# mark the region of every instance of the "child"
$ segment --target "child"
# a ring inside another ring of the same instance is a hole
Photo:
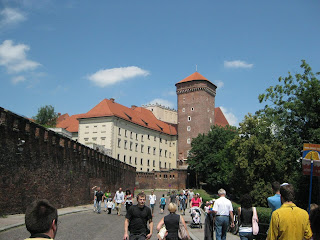
[[[111,211],[113,207],[113,202],[111,200],[113,199],[109,198],[107,204],[108,210],[108,214],[111,214]]]
[[[193,210],[192,213],[193,218],[193,222],[197,224],[200,223],[200,217],[199,213],[195,210]]]

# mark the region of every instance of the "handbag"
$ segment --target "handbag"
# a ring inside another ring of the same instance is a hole
[[[179,239],[184,240],[190,239],[188,237],[187,230],[185,228],[183,223],[182,222],[181,217],[180,215],[179,226],[178,235]]]
[[[163,240],[164,238],[165,240],[165,236],[167,231],[165,225],[163,225],[158,234],[158,237]]]
[[[252,208],[253,210],[252,225],[253,235],[258,235],[259,231],[258,219],[256,209],[255,207]]]

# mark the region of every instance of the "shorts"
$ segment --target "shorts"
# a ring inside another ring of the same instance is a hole
[[[156,204],[150,204],[150,207],[153,209],[155,205]]]

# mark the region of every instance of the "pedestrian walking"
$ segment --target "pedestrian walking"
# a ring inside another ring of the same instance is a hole
[[[163,194],[161,199],[160,200],[160,213],[162,214],[164,211],[166,203],[166,199],[164,194]]]
[[[229,217],[231,220],[231,227],[234,227],[233,216],[233,209],[231,201],[224,196],[226,196],[226,192],[223,188],[218,191],[219,198],[215,201],[213,208],[214,213],[215,211],[215,222],[216,236],[216,240],[224,240],[226,239],[226,235],[229,224]]]
[[[95,198],[97,209],[97,213],[100,214],[101,212],[101,206],[103,195],[104,195],[100,188],[101,187],[97,187],[97,192],[96,190]]]
[[[161,219],[157,226],[157,230],[160,231],[164,224],[167,232],[164,236],[160,236],[162,240],[163,239],[170,240],[180,240],[179,236],[178,231],[179,233],[180,221],[186,233],[188,239],[190,239],[189,233],[184,219],[181,215],[176,214],[177,209],[177,205],[174,203],[169,203],[168,207],[169,213],[169,214]]]
[[[256,210],[252,205],[252,200],[250,194],[246,194],[242,196],[240,201],[241,205],[242,206],[238,208],[238,216],[240,220],[239,233],[240,239],[243,240],[253,240],[253,231],[252,224],[254,215],[254,211],[256,211]],[[257,221],[258,223],[258,218]]]
[[[293,185],[285,183],[280,186],[280,194],[282,205],[279,209],[276,210],[272,213],[270,225],[267,237],[268,240],[283,239],[310,239],[312,236],[312,231],[310,225],[309,217],[307,211],[304,210],[298,207],[293,203],[295,195]]]
[[[179,209],[181,214],[185,215],[186,203],[187,199],[184,193],[182,191],[181,194],[179,196]]]
[[[115,206],[117,211],[117,215],[120,216],[121,214],[121,205],[124,204],[124,194],[121,187],[120,187],[118,191],[117,190],[114,197],[114,201],[116,206]]]
[[[149,196],[150,207],[153,215],[154,212],[154,207],[156,203],[156,194],[155,196],[154,191],[151,191],[151,195],[149,195]]]
[[[95,187],[92,187],[93,193],[93,200],[94,198],[93,202],[94,200],[93,211],[96,212],[96,206],[97,208],[96,204],[96,200],[95,196],[97,191],[96,192],[97,186],[93,186]]]
[[[273,212],[274,211],[281,207],[280,189],[280,183],[278,182],[274,182],[272,183],[272,187],[273,193],[274,195],[267,198],[268,206],[272,209],[271,216]]]
[[[111,199],[111,195],[110,190],[107,190],[104,194],[102,200],[102,202],[104,202],[105,211],[104,209],[105,213],[107,210],[107,204],[110,197]]]
[[[132,206],[133,202],[132,203],[133,197],[133,195],[132,195],[130,190],[126,190],[125,198],[126,210],[127,212],[130,206]]]
[[[151,209],[149,207],[145,206],[146,196],[144,193],[139,193],[137,196],[137,205],[134,205],[129,208],[125,218],[124,229],[124,233],[123,240],[139,240],[150,239],[152,235],[153,231],[153,225]],[[149,229],[147,226],[148,222],[149,224]],[[129,234],[130,231],[130,236]]]
[[[112,214],[111,213],[113,207],[113,203],[111,198],[109,198],[107,203],[108,213],[108,214]]]

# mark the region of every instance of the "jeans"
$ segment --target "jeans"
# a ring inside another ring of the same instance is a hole
[[[253,233],[251,232],[239,232],[240,239],[243,240],[253,240]]]
[[[226,235],[229,224],[229,216],[216,216],[215,222],[216,232],[216,240],[226,240]]]
[[[97,212],[100,213],[101,211],[101,201],[98,201],[97,204]]]

